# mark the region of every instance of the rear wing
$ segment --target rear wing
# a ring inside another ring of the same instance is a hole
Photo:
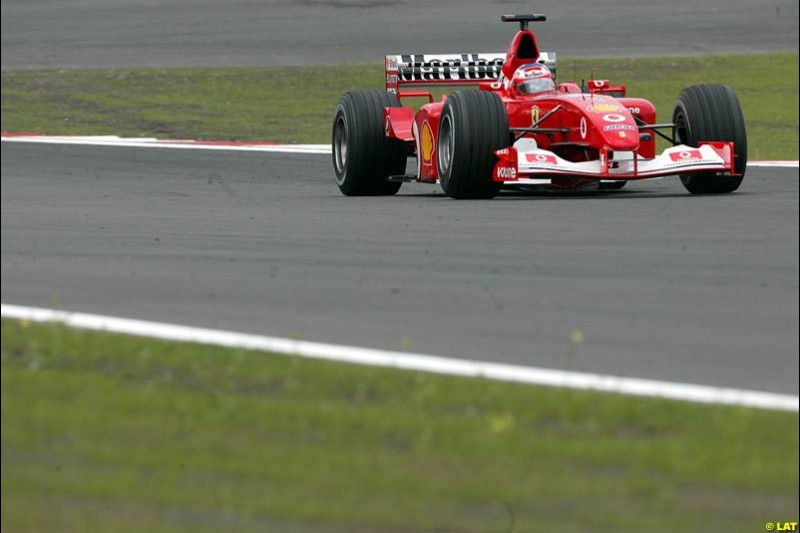
[[[385,61],[386,92],[397,93],[402,86],[444,85],[469,85],[497,81],[501,76],[503,66],[506,60],[506,52],[492,53],[444,54],[414,54],[386,55]],[[556,75],[556,52],[543,52],[539,54],[538,62],[543,63]]]

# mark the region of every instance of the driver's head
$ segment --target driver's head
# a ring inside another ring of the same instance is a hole
[[[545,65],[538,63],[529,63],[519,67],[514,74],[512,84],[516,91],[520,95],[533,95],[555,91],[555,84],[551,72]]]

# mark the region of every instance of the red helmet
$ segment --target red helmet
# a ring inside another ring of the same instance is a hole
[[[555,85],[552,74],[548,68],[544,65],[539,63],[529,63],[519,67],[515,72],[512,80],[512,84],[518,94],[523,95],[532,95],[555,91]]]

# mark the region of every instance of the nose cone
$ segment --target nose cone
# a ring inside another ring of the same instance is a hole
[[[607,149],[615,151],[631,151],[636,150],[639,146],[639,138],[638,127],[631,119],[630,122],[612,125],[605,125],[602,133]]]
[[[639,147],[639,133],[638,128],[631,114],[622,106],[614,102],[607,101],[595,103],[587,108],[587,115],[592,122],[596,130],[602,138],[607,149],[615,151],[633,151]]]

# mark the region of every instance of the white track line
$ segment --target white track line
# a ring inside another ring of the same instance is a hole
[[[232,144],[207,143],[192,141],[178,141],[160,140],[153,138],[121,138],[113,136],[83,137],[10,136],[3,136],[0,140],[4,142],[50,144],[99,146],[181,149],[258,152],[309,154],[331,154],[331,145],[315,145],[245,144]]]
[[[452,375],[478,377],[488,379],[585,390],[592,390],[638,396],[655,397],[693,402],[741,406],[757,408],[798,412],[800,405],[800,397],[791,395],[631,378],[456,359],[420,354],[387,351],[255,335],[90,314],[67,312],[2,304],[1,316],[40,322],[61,322],[71,327],[104,331],[178,341],[273,352],[311,358]]]
[[[294,144],[289,145],[248,143],[222,143],[195,141],[163,140],[152,138],[122,138],[115,136],[41,136],[37,135],[9,136],[3,135],[0,140],[6,142],[77,145],[153,148],[185,149],[231,151],[286,153],[323,155],[332,153],[330,145]],[[765,167],[798,168],[798,161],[748,161],[748,167]]]
[[[800,162],[796,161],[779,161],[759,160],[754,161],[748,161],[747,166],[750,167],[766,167],[789,168],[800,168]]]

